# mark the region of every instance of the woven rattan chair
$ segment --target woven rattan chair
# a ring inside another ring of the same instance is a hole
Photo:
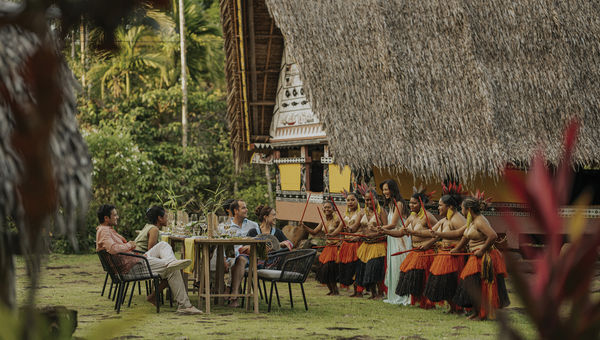
[[[267,258],[264,264],[264,269],[280,269],[283,263],[284,257],[278,255],[278,254],[289,253],[289,248],[284,248],[268,253]],[[248,268],[246,268],[244,275],[244,280],[243,285],[242,292],[246,292],[247,281],[248,277]],[[262,290],[259,283],[258,288],[260,299],[263,299],[263,295]],[[244,308],[245,299],[242,299],[241,307]],[[262,270],[263,268],[258,267]],[[266,291],[265,294],[266,296]]]
[[[135,286],[136,282],[151,280],[156,292],[156,302],[157,314],[160,310],[160,295],[158,291],[160,276],[157,274],[153,274],[148,261],[145,256],[129,253],[120,253],[117,255],[112,255],[104,250],[98,252],[98,254],[108,266],[109,271],[111,271],[118,280],[118,287],[116,290],[115,308],[118,314],[125,298],[129,283],[133,282]],[[119,268],[124,268],[124,259],[128,257],[134,257],[139,259],[140,263],[136,264],[128,272],[124,272]],[[128,306],[131,302],[131,297],[130,297]]]
[[[266,281],[271,282],[270,294],[267,300],[268,304],[268,310],[270,313],[272,302],[273,287],[275,288],[278,305],[281,307],[279,296],[277,289],[277,282],[287,282],[290,296],[291,307],[293,308],[293,299],[291,285],[293,283],[299,283],[301,288],[305,309],[308,310],[308,307],[304,290],[303,285],[309,273],[317,252],[313,249],[302,249],[270,255],[271,263],[275,263],[279,266],[266,269],[262,269],[258,270],[258,277],[263,283],[263,289],[266,298]]]

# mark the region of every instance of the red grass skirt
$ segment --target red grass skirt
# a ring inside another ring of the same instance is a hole
[[[459,277],[460,281],[454,300],[457,305],[467,308],[474,308],[479,311],[479,317],[484,318],[495,319],[495,310],[509,305],[510,303],[505,283],[505,278],[507,274],[505,263],[501,253],[496,249],[492,249],[486,253],[483,257],[479,258],[473,255],[469,257],[467,262]],[[484,266],[484,261],[491,261],[491,264]]]
[[[418,304],[423,308],[433,308],[433,303],[424,297],[423,294],[430,268],[434,260],[433,256],[420,256],[424,254],[433,254],[434,250],[430,249],[425,251],[411,251],[402,263],[400,267],[400,273],[397,287],[396,288],[396,294],[401,296],[404,295],[411,295],[411,304]]]
[[[465,256],[436,255],[430,269],[430,273],[425,288],[424,295],[430,300],[434,302],[442,301],[444,300],[451,301],[455,294],[458,286],[459,276],[465,265]],[[445,254],[449,253],[449,250],[440,250],[437,254]]]
[[[350,242],[344,241],[341,245],[339,251],[338,260],[339,258],[339,282],[344,286],[348,286],[352,285],[355,281],[355,277],[357,269],[359,265],[359,261],[357,255],[357,251],[358,247],[363,243],[361,242]]]

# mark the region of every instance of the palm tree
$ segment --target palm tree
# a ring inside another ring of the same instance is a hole
[[[197,84],[202,82],[217,83],[223,79],[223,62],[224,58],[223,53],[223,43],[221,29],[218,25],[219,19],[219,5],[217,0],[213,2],[198,0],[184,0],[184,14],[185,30],[186,52],[186,67],[191,80]],[[170,53],[175,60],[179,48],[178,43],[179,39],[175,39],[173,43],[164,45],[165,53]],[[177,23],[179,14],[178,7],[174,5],[178,2],[174,0],[172,18]],[[180,74],[180,70],[172,75],[174,76]]]
[[[105,100],[105,89],[110,89],[113,97],[118,98],[122,96],[124,90],[126,98],[131,95],[131,84],[132,78],[139,80],[145,85],[149,85],[153,84],[160,86],[169,84],[169,80],[167,76],[167,67],[169,63],[169,58],[163,54],[156,52],[156,45],[161,43],[157,39],[146,26],[140,25],[127,28],[121,27],[116,30],[116,39],[119,46],[119,50],[118,54],[114,54],[107,52],[100,55],[101,61],[95,64],[90,71],[90,78],[95,80],[94,85],[99,83],[102,100]],[[159,74],[158,79],[150,77],[147,73],[148,69],[158,70]]]

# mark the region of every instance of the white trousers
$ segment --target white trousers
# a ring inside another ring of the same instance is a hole
[[[152,272],[158,274],[163,278],[167,279],[169,286],[174,297],[178,304],[178,308],[187,308],[192,306],[186,291],[182,276],[179,270],[165,274],[168,264],[176,260],[172,247],[167,242],[161,241],[145,253],[147,256]]]

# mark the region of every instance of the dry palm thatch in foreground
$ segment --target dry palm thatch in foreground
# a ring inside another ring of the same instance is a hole
[[[74,241],[79,226],[86,211],[91,189],[91,159],[75,118],[77,107],[75,92],[78,85],[57,47],[62,34],[68,32],[84,18],[92,25],[102,28],[104,38],[99,47],[106,49],[115,49],[114,31],[122,18],[130,14],[135,7],[141,6],[141,1],[92,1],[76,5],[68,2],[38,1],[4,2],[0,0],[0,305],[15,306],[13,253],[19,251],[26,257],[32,288],[27,304],[32,304],[37,281],[41,255],[52,222],[56,231],[66,234]],[[147,2],[158,7],[165,7],[166,2],[157,0]],[[48,20],[54,21],[55,30],[49,29]],[[11,233],[13,227],[17,230],[16,234]]]
[[[286,45],[298,63],[315,112],[323,123],[336,161],[358,169],[395,167],[423,177],[472,179],[479,174],[498,176],[508,162],[528,162],[539,147],[543,146],[549,161],[556,165],[561,153],[561,133],[571,117],[578,117],[582,123],[580,139],[573,161],[581,165],[597,164],[600,154],[597,142],[600,138],[600,92],[598,87],[600,58],[600,6],[594,2],[579,0],[564,2],[533,0],[518,1],[360,0],[303,1],[265,0],[270,12],[285,38]]]

